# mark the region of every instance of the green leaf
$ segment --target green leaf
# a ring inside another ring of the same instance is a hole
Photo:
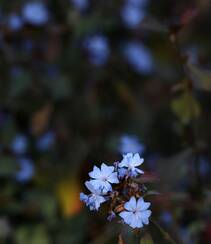
[[[4,147],[8,147],[9,148],[11,144],[11,142],[16,134],[17,133],[16,128],[15,121],[11,119],[9,119],[6,124],[2,127],[0,133],[1,143]]]
[[[54,81],[54,82],[53,86],[51,82],[49,85],[50,90],[51,89],[52,96],[56,99],[58,99],[68,97],[71,95],[71,84],[70,80],[66,77],[59,77],[61,78],[57,81]]]
[[[211,71],[205,70],[202,69],[193,64],[188,63],[188,64],[185,65],[185,69],[187,74],[193,83],[192,83],[194,88],[201,90],[207,91],[211,91]]]
[[[167,26],[166,26],[158,21],[157,19],[150,17],[146,17],[141,23],[141,28],[145,30],[156,32],[163,33],[167,33],[168,31],[168,30]]]
[[[157,161],[157,165],[159,165],[158,169],[158,173],[160,176],[160,181],[157,183],[160,184],[159,189],[161,191],[169,191],[175,188],[179,182],[186,177],[188,177],[188,164],[193,158],[193,150],[191,149],[187,149],[171,157],[160,159]]]
[[[29,73],[25,71],[21,71],[10,81],[9,94],[8,94],[10,98],[12,98],[16,97],[20,95],[24,92],[30,87],[31,83],[31,77],[30,73]]]
[[[6,177],[14,175],[14,173],[16,173],[17,172],[19,168],[17,162],[11,157],[0,157],[0,176],[6,176]]]
[[[52,223],[56,218],[56,214],[57,208],[56,201],[55,197],[51,194],[46,192],[35,191],[31,191],[26,193],[25,194],[25,202],[26,206],[30,206],[36,205],[38,211],[44,216],[45,216],[46,220]]]
[[[31,227],[25,226],[18,228],[15,234],[16,243],[19,244],[50,244],[50,242],[46,228],[42,225],[39,225]]]
[[[199,117],[199,116],[201,112],[200,104],[199,103],[190,92],[184,92],[181,96],[173,100],[171,104],[171,107],[176,116],[179,118],[182,123],[186,124],[190,122],[192,120]]]
[[[62,219],[59,223],[59,230],[57,236],[56,234],[56,238],[55,243],[68,244],[76,244],[74,243],[80,244],[87,243],[85,238],[87,234],[86,234],[89,229],[87,225],[86,216],[83,214],[79,214],[81,215],[76,215],[75,217],[66,219]],[[104,233],[104,238],[105,240],[106,233]],[[87,228],[84,228],[84,226],[87,226]],[[102,242],[96,242],[99,243],[104,243]],[[93,241],[92,243],[94,244],[95,242]],[[110,233],[112,233],[111,230]]]
[[[90,31],[91,30],[100,28],[104,30],[108,30],[112,28],[114,24],[114,22],[113,18],[103,18],[102,20],[102,16],[99,14],[94,15],[87,17],[89,18],[85,17],[81,18],[81,16],[79,16],[73,13],[70,13],[69,18],[69,23],[72,25],[73,31],[75,38],[80,38],[85,35],[89,33]]]

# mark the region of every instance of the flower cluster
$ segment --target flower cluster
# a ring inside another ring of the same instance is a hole
[[[108,166],[103,163],[100,168],[94,166],[93,171],[89,172],[90,180],[85,182],[85,185],[90,192],[89,196],[83,193],[80,194],[80,199],[88,206],[90,210],[98,210],[102,203],[107,202],[109,203],[109,213],[108,220],[115,218],[118,214],[124,222],[133,228],[140,228],[149,223],[149,218],[151,214],[151,210],[148,210],[150,203],[144,201],[143,196],[146,190],[143,186],[143,184],[140,184],[138,180],[141,175],[144,174],[144,171],[138,168],[145,160],[137,153],[128,153],[123,155],[123,159],[119,162],[115,162],[112,166]]]

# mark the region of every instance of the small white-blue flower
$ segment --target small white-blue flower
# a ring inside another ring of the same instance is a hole
[[[121,168],[123,167],[127,168],[129,175],[130,176],[135,177],[139,174],[143,174],[145,172],[141,170],[136,167],[139,166],[144,162],[144,159],[140,157],[140,156],[137,152],[136,154],[130,153],[125,154],[127,155],[123,155],[123,159],[122,160],[119,164],[118,166]]]
[[[80,194],[80,200],[86,204],[88,203],[88,199],[89,199],[88,195],[87,195],[82,192]]]
[[[118,177],[117,176],[117,172],[114,172],[115,168],[112,166],[107,166],[107,165],[103,163],[101,166],[101,168],[94,166],[93,171],[89,173],[89,176],[94,180],[91,180],[92,184],[96,187],[100,189],[103,193],[106,193],[113,190],[111,184],[115,184],[119,183]]]
[[[118,171],[118,177],[121,179],[125,177],[128,173],[128,170],[127,169],[122,167],[123,168],[119,168]]]
[[[126,211],[124,211],[119,214],[120,216],[124,221],[127,224],[133,228],[139,228],[143,227],[144,223],[145,225],[149,224],[149,218],[151,215],[151,211],[149,210],[148,209],[150,205],[150,203],[149,202],[145,202],[143,198],[139,198],[137,201],[134,196],[132,197],[131,197],[129,201],[125,203],[124,207]]]
[[[123,135],[120,139],[120,141],[119,150],[121,154],[132,153],[138,153],[142,154],[143,153],[145,149],[144,145],[140,143],[138,137],[131,135]]]
[[[80,193],[80,200],[84,202],[90,209],[91,211],[94,210],[98,210],[101,204],[102,203],[106,201],[105,197],[101,196],[102,192],[99,188],[94,185],[93,185],[92,181],[86,181],[85,184],[88,189],[91,193],[90,195],[87,195],[83,193]]]

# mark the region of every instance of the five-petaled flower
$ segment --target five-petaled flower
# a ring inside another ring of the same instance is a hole
[[[150,205],[150,203],[148,202],[144,202],[143,198],[139,198],[136,202],[136,198],[134,197],[135,196],[131,197],[129,201],[124,204],[124,208],[128,211],[124,211],[119,214],[122,219],[123,217],[124,222],[129,225],[133,228],[139,228],[143,227],[143,224],[149,224],[149,218],[151,214],[151,211],[149,210],[148,209]]]
[[[98,210],[102,203],[107,202],[109,206],[108,211],[109,215],[107,219],[110,221],[117,217],[118,215],[122,218],[124,222],[133,228],[141,228],[145,223],[145,225],[149,224],[149,218],[152,212],[148,209],[151,203],[145,202],[142,196],[144,191],[146,193],[147,189],[145,185],[140,182],[135,181],[135,177],[144,172],[138,168],[143,162],[143,158],[140,158],[139,154],[127,153],[123,158],[121,162],[114,162],[112,166],[108,166],[103,163],[100,168],[94,166],[93,170],[88,175],[92,178],[84,183],[90,192],[91,193],[87,195],[83,193],[80,193],[80,200],[84,202],[88,206],[90,210]],[[143,192],[143,187],[145,187]]]
[[[136,167],[139,166],[144,162],[144,159],[140,157],[138,153],[134,154],[132,153],[128,153],[125,155],[123,155],[123,159],[122,160],[119,164],[118,166],[121,168],[126,167],[128,171],[128,175],[134,177],[135,177],[139,174],[143,174],[145,172],[141,170]]]
[[[106,193],[113,190],[111,184],[115,184],[119,183],[118,177],[117,176],[117,172],[114,172],[115,168],[112,166],[108,166],[103,163],[101,166],[101,169],[95,166],[94,165],[93,171],[89,173],[89,176],[94,179],[90,181],[92,182],[92,184],[97,188],[98,188],[103,192],[101,193]]]
[[[87,205],[85,206],[89,206],[90,210],[98,210],[101,204],[102,203],[106,201],[105,197],[102,196],[102,190],[101,192],[100,188],[96,187],[92,184],[92,181],[86,181],[85,184],[88,189],[91,193],[90,195],[87,195],[83,193],[80,193],[80,200],[84,202]]]

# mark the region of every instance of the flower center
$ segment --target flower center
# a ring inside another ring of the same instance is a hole
[[[136,210],[135,208],[133,211],[133,215],[134,213],[136,215],[138,212],[137,208]]]

